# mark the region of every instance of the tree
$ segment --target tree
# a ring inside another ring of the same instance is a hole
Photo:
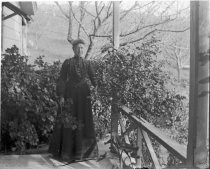
[[[171,31],[175,32],[180,30],[165,30],[163,26],[167,24],[176,20],[178,16],[177,14],[182,12],[189,8],[183,9],[179,9],[175,10],[175,14],[171,14],[170,10],[176,6],[178,2],[158,2],[152,1],[150,2],[136,2],[128,9],[121,11],[120,22],[121,20],[121,32],[120,36],[121,38],[121,42],[120,46],[125,46],[126,44],[135,43],[139,42],[153,35],[158,32]],[[112,43],[112,28],[111,24],[112,8],[112,2],[97,2],[97,0],[94,4],[90,2],[80,2],[78,6],[73,9],[72,3],[69,3],[69,16],[63,9],[61,5],[57,1],[56,4],[62,13],[68,18],[72,15],[77,24],[79,25],[77,37],[82,37],[89,41],[89,43],[85,57],[89,58],[91,52],[94,44],[96,48],[98,44],[102,45]],[[70,26],[73,20],[69,19]],[[72,27],[69,28],[70,31]],[[123,1],[121,4],[123,5]]]
[[[171,37],[170,35],[170,42],[166,45],[164,50],[166,54],[167,57],[166,62],[171,66],[176,69],[177,72],[178,82],[181,82],[181,72],[186,63],[189,64],[189,53],[190,49],[189,47],[189,43],[183,34],[180,34],[180,37]]]
[[[176,32],[166,32],[161,34],[162,36],[160,44],[161,44],[161,48],[162,54],[164,58],[163,58],[168,65],[173,68],[177,71],[177,76],[178,82],[181,82],[181,78],[182,70],[184,67],[184,66],[189,65],[190,45],[190,38],[189,23],[190,25],[189,13],[188,16],[182,17],[181,17],[174,23],[168,25],[168,27],[180,28],[181,26],[182,31]]]

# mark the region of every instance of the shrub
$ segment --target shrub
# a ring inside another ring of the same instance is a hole
[[[145,42],[138,46],[135,45],[122,47],[117,51],[113,52],[108,52],[104,58],[96,62],[97,78],[99,87],[98,92],[95,96],[97,101],[96,106],[99,111],[98,115],[105,119],[110,117],[110,108],[113,103],[129,106],[136,117],[142,117],[159,128],[167,130],[168,134],[181,143],[187,143],[187,120],[188,122],[186,105],[183,102],[186,98],[170,90],[166,87],[172,80],[168,74],[162,70],[163,65],[158,60],[156,55],[159,51],[156,40],[152,38],[149,42]],[[110,127],[110,118],[109,121],[105,121],[106,125]],[[173,156],[169,161],[176,161]],[[157,146],[154,142],[152,143]]]
[[[23,151],[27,148],[38,146],[37,145],[42,142],[47,142],[49,137],[49,133],[52,131],[54,120],[56,116],[57,106],[57,98],[55,94],[55,83],[58,76],[59,71],[60,67],[60,62],[54,62],[51,66],[43,61],[43,56],[41,56],[35,61],[34,65],[28,64],[28,56],[21,56],[17,47],[13,46],[12,48],[6,50],[5,54],[2,55],[1,76],[2,77],[1,82],[1,98],[2,124],[3,146],[9,150],[13,147],[16,147],[18,151]]]
[[[152,41],[144,44],[144,43],[140,46],[128,46],[120,48],[121,49],[114,53],[108,53],[102,60],[98,61],[96,65],[98,85],[98,92],[97,99],[101,109],[103,109],[104,112],[109,110],[112,102],[115,102],[130,107],[133,111],[135,115],[140,116],[153,123],[158,127],[171,128],[176,120],[181,119],[182,112],[184,111],[184,106],[182,101],[186,98],[172,91],[168,90],[166,86],[171,80],[167,73],[162,70],[162,65],[157,61],[156,56],[158,49],[156,46],[156,41]]]
[[[185,106],[182,102],[185,98],[167,89],[166,84],[172,79],[162,69],[162,65],[157,61],[156,56],[158,49],[156,45],[157,40],[153,39],[138,46],[129,46],[121,47],[117,52],[108,52],[104,58],[94,62],[98,84],[98,90],[92,89],[92,105],[94,116],[95,126],[97,135],[101,137],[105,134],[110,131],[110,110],[113,103],[123,104],[131,108],[137,117],[141,116],[158,127],[164,128],[170,131],[175,139],[182,143],[186,143],[187,135],[187,118]],[[58,105],[58,98],[55,93],[56,83],[61,65],[60,61],[49,64],[43,61],[44,56],[40,56],[33,64],[28,64],[28,57],[19,55],[18,47],[14,46],[10,49],[7,49],[5,54],[2,55],[1,76],[1,100],[3,147],[8,150],[15,149],[23,152],[26,148],[35,147],[41,143],[47,143],[57,115]]]

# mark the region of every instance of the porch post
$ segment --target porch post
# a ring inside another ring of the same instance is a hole
[[[190,88],[189,121],[189,133],[188,142],[187,157],[187,161],[189,168],[201,165],[207,163],[207,137],[209,129],[208,130],[209,98],[209,37],[210,23],[209,25],[210,20],[209,13],[209,1],[191,1],[190,10],[191,10],[190,15],[191,15],[190,24],[190,36],[191,38],[190,43],[191,47],[190,56]]]
[[[114,1],[113,4],[113,45],[115,49],[118,49],[119,47],[119,43],[120,27],[120,12],[119,5],[120,1]]]
[[[208,129],[207,128],[209,109],[209,37],[208,39],[210,28],[210,22],[209,9],[210,11],[209,5],[209,1],[198,1],[199,3],[199,13],[198,11],[199,17],[199,25],[198,29],[199,41],[198,48],[199,46],[198,65],[198,91],[197,95],[198,99],[198,107],[196,119],[197,119],[196,136],[195,158],[195,160],[194,164],[203,164],[207,162],[207,156],[208,152],[207,147],[207,133]]]
[[[119,16],[120,18],[119,5],[119,1],[114,1],[113,4],[113,45],[114,49],[118,49],[119,47],[119,42],[120,26],[120,20]],[[118,135],[118,125],[119,115],[120,115],[115,104],[115,99],[114,97],[112,101],[111,114],[111,134],[112,138],[116,138],[114,137]],[[112,148],[112,144],[111,142],[111,146]]]
[[[2,2],[0,6],[1,6],[1,53],[5,52],[3,50],[3,42],[4,34],[3,36],[4,32],[3,30],[4,30],[3,16],[4,12],[4,7],[2,6]],[[1,138],[2,135],[2,118],[1,109],[0,111],[0,149],[1,151],[2,137]],[[1,101],[1,94],[0,96],[0,103]],[[1,92],[1,88],[0,89],[0,94]],[[1,87],[1,83],[0,86]]]

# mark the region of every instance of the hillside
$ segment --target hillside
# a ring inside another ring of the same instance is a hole
[[[33,61],[37,56],[44,55],[46,61],[51,62],[58,59],[62,61],[66,58],[73,56],[73,52],[71,46],[67,40],[68,26],[68,21],[61,12],[55,4],[38,4],[38,9],[35,16],[34,15],[33,20],[29,26],[28,31],[28,46],[31,57],[29,61]],[[97,39],[97,43],[94,47],[94,52],[91,53],[99,56],[99,48],[106,43],[102,40]],[[78,23],[73,19],[73,27],[72,34],[73,38],[77,38]],[[86,28],[89,32],[93,25],[89,25],[91,17],[86,17],[83,24],[88,26]],[[61,4],[62,8],[68,13],[67,5]],[[92,14],[94,10],[92,6],[89,6],[88,10],[92,12]],[[76,14],[76,15],[79,13],[75,10],[79,10],[73,6],[73,8]],[[86,36],[85,38],[86,42],[89,42]],[[79,16],[75,17],[79,18]]]
[[[54,61],[59,60],[63,61],[67,58],[73,56],[73,52],[71,46],[67,40],[68,25],[68,21],[54,3],[47,4],[43,4],[38,3],[38,9],[35,16],[33,16],[33,20],[30,24],[28,30],[28,46],[30,54],[30,58],[29,59],[31,63],[37,56],[44,55],[46,61],[51,63]],[[121,24],[123,24],[122,28],[122,32],[125,32],[131,29],[130,24],[132,24],[135,15],[130,14],[129,19],[124,20]],[[99,51],[100,47],[108,41],[108,39],[97,39],[96,38],[97,42],[94,47],[93,55],[100,55]],[[182,79],[187,80],[188,82],[189,76],[189,70],[183,70],[181,75]],[[166,70],[171,72],[174,77],[178,76],[176,71],[173,67],[166,66]],[[75,38],[77,34],[77,29],[78,25],[75,20],[73,23],[73,38]],[[92,25],[88,24],[91,18],[87,17],[84,24],[88,26],[85,28],[90,30]],[[68,11],[68,5],[63,4],[62,7],[65,11]],[[101,31],[107,31],[106,29],[112,25],[107,23],[108,26],[103,27]],[[87,11],[91,11],[93,13],[94,9],[90,5]],[[149,22],[153,22],[156,18],[152,15]],[[182,20],[181,20],[179,24],[174,23],[173,28],[175,29],[174,25],[179,27]],[[169,56],[162,55],[161,58],[166,58]],[[126,38],[121,38],[121,42],[126,40]],[[74,11],[78,10],[74,6]],[[175,37],[173,34],[170,36]],[[167,34],[166,38],[169,39]],[[184,64],[189,64],[188,62]]]
[[[67,21],[62,15],[56,6],[52,4],[47,5],[45,4],[41,4],[43,5],[38,5],[38,9],[35,16],[34,15],[33,20],[30,24],[28,30],[28,46],[31,58],[30,57],[30,61],[31,61],[38,56],[43,55],[45,56],[46,61],[51,62],[58,59],[63,60],[71,55],[72,55],[72,51],[71,46],[67,40],[66,41],[66,37],[68,29],[68,23]]]

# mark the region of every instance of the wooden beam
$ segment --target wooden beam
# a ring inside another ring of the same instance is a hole
[[[115,49],[118,49],[119,47],[119,43],[120,27],[120,10],[119,12],[120,8],[119,7],[120,1],[114,1],[113,4],[113,45]]]
[[[128,133],[132,131],[133,130],[134,130],[139,126],[135,124],[131,124],[131,126],[127,128],[125,132],[122,133],[122,137],[123,136]]]
[[[120,145],[113,144],[113,146],[112,146],[116,153],[119,155],[121,164],[120,168],[121,167],[122,169],[124,165],[127,167],[132,166],[132,168],[129,169],[132,169],[133,167],[135,168],[136,168],[135,163],[136,163],[135,158],[129,156],[123,149],[124,148],[117,147]]]
[[[112,36],[113,40],[113,47],[116,49],[118,49],[119,45],[119,33],[120,35],[119,28],[120,25],[119,22],[120,11],[119,6],[119,1],[115,1],[111,3],[113,3],[113,38]],[[115,106],[115,101],[116,101],[114,97],[112,101],[111,114],[111,138],[113,138],[118,135],[118,128],[119,112],[115,109],[117,109]],[[112,147],[112,142],[111,144],[111,149]]]
[[[112,148],[112,144],[113,146],[112,141],[113,141],[116,139],[114,138],[118,136],[118,123],[119,117],[120,115],[118,110],[115,104],[113,103],[116,101],[112,100],[111,113],[111,150]]]
[[[179,164],[175,166],[170,166],[162,168],[163,169],[186,169],[187,168],[186,164],[180,163],[182,164]],[[193,169],[192,167],[191,169]],[[194,169],[195,169],[195,168],[194,167]]]
[[[188,140],[187,151],[187,164],[189,167],[193,167],[194,161],[194,152],[195,142],[196,134],[195,136],[196,126],[196,121],[197,103],[198,103],[197,99],[198,99],[196,96],[198,92],[197,83],[196,83],[198,76],[198,69],[197,65],[198,61],[196,56],[198,55],[198,45],[193,45],[197,43],[198,43],[199,38],[197,33],[194,32],[198,32],[198,27],[199,23],[198,16],[198,1],[191,1],[190,4],[190,52],[190,87],[189,114]]]
[[[31,19],[27,14],[22,11],[17,7],[11,3],[9,2],[2,2],[2,6],[5,6],[11,10],[19,15],[24,17],[27,21],[30,21]]]
[[[158,159],[154,150],[150,139],[148,135],[145,131],[142,131],[143,136],[145,141],[150,154],[154,165],[155,167],[155,169],[161,169],[161,167],[159,163]]]
[[[3,17],[3,20],[9,19],[10,18],[16,15],[17,15],[17,13],[13,13],[9,15]]]
[[[169,151],[173,154],[183,162],[186,162],[186,156],[187,150],[185,145],[182,145],[178,143],[174,140],[167,136],[157,128],[142,118],[139,119],[133,115],[131,115],[132,112],[128,107],[124,106],[120,106],[120,110],[121,109],[123,114],[124,114],[128,117],[133,121],[137,123],[138,125],[155,139],[161,144]]]
[[[198,88],[198,92],[196,96],[194,97],[198,97],[198,106],[196,114],[196,138],[195,156],[194,163],[195,166],[206,163],[207,164],[208,149],[207,148],[207,133],[208,131],[207,126],[208,120],[207,116],[209,113],[209,65],[210,61],[209,50],[209,42],[210,20],[210,10],[209,1],[198,1],[199,13],[198,11],[199,17],[198,15],[199,21],[198,34],[199,38],[198,42],[194,45],[198,45],[199,51],[199,55],[195,56],[198,57],[198,62],[196,66],[198,66],[198,76],[197,80]]]
[[[3,41],[4,35],[3,37],[4,33],[4,24],[5,23],[1,22],[1,52],[5,52],[3,50]],[[2,133],[2,114],[0,109],[0,149],[1,151],[2,137],[1,139]],[[1,10],[2,14],[1,12],[1,17],[3,18],[4,11],[4,7],[2,6],[1,5]],[[0,96],[0,101],[1,99],[1,94]],[[1,88],[0,91],[1,93]]]
[[[137,145],[138,149],[137,154],[139,157],[137,160],[137,166],[138,168],[142,168],[143,167],[142,164],[143,157],[142,150],[142,142],[143,136],[141,130],[141,129],[139,126],[137,129]]]
[[[122,119],[123,118],[120,112],[119,124],[120,122],[121,129],[124,134],[126,130],[125,128],[125,124],[124,126]],[[125,134],[124,137],[126,143],[129,144],[130,144],[129,138],[127,134]]]
[[[209,18],[210,20],[209,13],[209,1],[191,1],[191,8],[190,15],[191,13],[190,28],[191,26],[190,35],[190,46],[191,44],[190,51],[190,88],[189,121],[189,132],[188,139],[187,160],[188,168],[191,168],[201,164],[207,163],[207,158],[208,154],[207,143],[208,123],[209,105],[209,37],[210,23]]]
[[[124,152],[122,151],[124,150],[120,150],[121,154],[122,152],[121,156],[123,157],[121,157],[123,162],[126,166],[130,166],[134,163],[136,163],[136,162],[135,158],[131,157],[130,157]],[[126,130],[125,128],[125,124],[124,126],[122,119],[123,118],[120,112],[119,124],[120,122],[121,129],[124,134]],[[127,134],[125,134],[124,137],[126,144],[130,145],[130,143],[129,138]]]

